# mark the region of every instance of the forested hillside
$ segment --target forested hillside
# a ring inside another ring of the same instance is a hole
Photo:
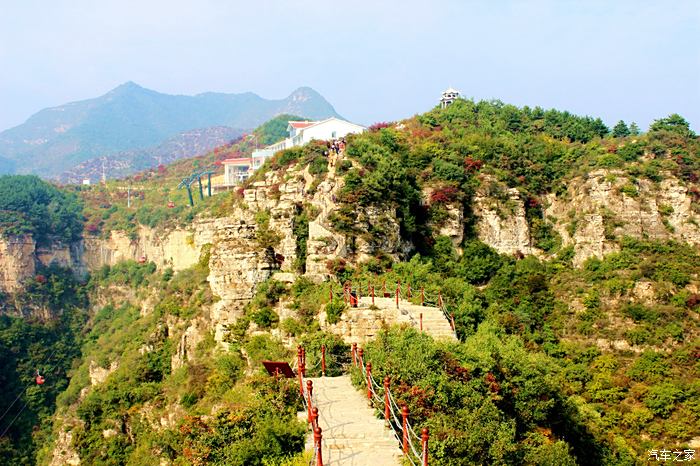
[[[184,192],[175,188],[184,175],[227,157],[246,156],[256,147],[249,136],[205,155],[141,174],[132,181],[132,204],[128,207],[121,182],[66,192],[26,183],[48,197],[38,210],[64,195],[62,205],[83,205],[83,240],[109,250],[116,232],[128,236],[133,259],[93,268],[88,279],[78,283],[61,269],[42,269],[22,293],[2,294],[4,313],[18,315],[23,308],[48,311],[53,318],[23,321],[6,316],[2,351],[9,356],[5,378],[12,389],[0,399],[0,409],[14,415],[26,404],[15,425],[2,419],[4,460],[29,464],[130,464],[308,464],[303,452],[305,427],[295,416],[302,407],[295,379],[276,381],[262,370],[261,360],[292,361],[298,344],[307,348],[309,373],[316,376],[319,347],[326,344],[332,377],[348,371],[361,391],[366,380],[349,363],[349,333],[356,310],[330,295],[347,284],[366,291],[369,283],[408,285],[444,300],[448,315],[453,314],[458,341],[436,340],[412,325],[389,325],[377,316],[381,332],[361,345],[379,380],[389,376],[398,404],[408,405],[414,429],[430,428],[430,465],[508,464],[629,465],[645,463],[650,449],[698,449],[700,438],[699,329],[700,289],[700,140],[678,114],[657,120],[646,133],[621,121],[611,131],[598,119],[552,110],[520,108],[498,102],[461,101],[397,123],[378,123],[363,134],[348,136],[346,150],[335,156],[323,141],[278,153],[243,187],[186,205]],[[165,254],[145,257],[143,243],[183,237],[176,248],[196,257],[187,267]],[[259,140],[275,140],[284,124],[283,117],[254,132]],[[30,384],[36,369],[48,372],[45,386]],[[46,227],[27,222],[6,236]],[[49,348],[60,348],[54,363],[44,363]]]

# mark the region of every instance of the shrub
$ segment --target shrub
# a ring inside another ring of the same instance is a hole
[[[327,304],[325,309],[328,323],[335,324],[339,322],[342,314],[346,307],[345,303],[339,299],[335,299]]]

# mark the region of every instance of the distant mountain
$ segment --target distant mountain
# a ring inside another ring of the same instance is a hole
[[[331,104],[311,88],[301,87],[282,100],[267,100],[251,92],[240,94],[208,93],[191,96],[164,94],[144,88],[129,81],[100,97],[42,110],[31,117],[23,124],[0,133],[0,172],[34,173],[44,177],[54,177],[90,159],[155,147],[169,139],[188,131],[213,127],[253,128],[279,114],[288,113],[314,119],[338,116]]]
[[[222,126],[187,131],[169,139],[155,147],[126,151],[102,157],[95,157],[77,165],[55,177],[56,180],[62,183],[80,183],[87,178],[94,182],[100,180],[104,171],[107,178],[121,178],[162,164],[166,165],[179,159],[202,155],[218,147],[231,142],[242,136],[244,131]]]

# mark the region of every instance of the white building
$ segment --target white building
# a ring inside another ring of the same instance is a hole
[[[261,166],[265,159],[272,156],[275,152],[297,146],[301,146],[313,140],[330,140],[342,138],[351,133],[360,133],[366,130],[366,127],[333,117],[319,121],[290,121],[287,128],[289,135],[286,139],[262,149],[254,151],[252,155],[254,162],[254,168]]]
[[[281,150],[303,145],[313,140],[330,140],[342,138],[351,133],[361,133],[367,128],[336,118],[332,117],[321,121],[289,121],[287,129],[289,136],[284,140],[253,152],[250,158],[227,159],[222,161],[225,170],[223,184],[212,186],[216,189],[225,189],[239,184],[248,178],[253,172],[264,164],[265,160]]]
[[[445,108],[459,98],[460,98],[460,92],[450,87],[442,93],[442,96],[440,100],[440,107]]]

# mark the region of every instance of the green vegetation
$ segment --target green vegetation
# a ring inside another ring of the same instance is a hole
[[[53,238],[67,242],[79,239],[83,230],[81,217],[82,203],[75,195],[67,193],[44,181],[35,176],[7,176],[0,176],[0,231],[5,235],[16,235],[31,234],[39,244],[45,244]]]
[[[34,464],[37,450],[48,442],[51,436],[51,419],[54,413],[56,399],[68,386],[68,374],[73,360],[79,356],[83,337],[81,332],[87,318],[87,306],[83,287],[77,283],[69,271],[57,267],[39,271],[34,279],[27,281],[25,290],[15,295],[13,300],[0,294],[0,309],[7,314],[0,316],[0,412],[0,461],[4,464]],[[54,319],[44,322],[29,316],[30,311],[42,314],[42,310],[54,315]],[[35,380],[38,371],[45,379],[44,385],[38,385]],[[23,317],[8,317],[19,314]]]
[[[263,371],[262,360],[293,361],[295,343],[306,346],[308,375],[319,375],[321,346],[325,345],[329,376],[349,370],[348,346],[337,336],[320,330],[319,314],[332,324],[354,311],[329,293],[345,284],[409,283],[433,297],[441,291],[449,313],[453,313],[459,342],[442,343],[408,328],[386,328],[364,348],[377,380],[389,375],[397,401],[409,405],[414,428],[431,428],[431,464],[636,464],[654,447],[683,448],[700,433],[698,367],[700,332],[698,325],[700,258],[697,248],[676,242],[626,238],[623,225],[612,210],[600,207],[605,238],[617,249],[603,258],[591,257],[581,267],[573,268],[574,246],[565,246],[554,228],[564,222],[570,234],[583,230],[586,219],[573,209],[564,219],[546,216],[548,195],[569,196],[569,181],[598,168],[613,168],[604,179],[628,197],[643,197],[648,181],[659,184],[669,173],[683,180],[694,202],[699,200],[700,144],[684,119],[676,115],[656,121],[643,136],[635,125],[618,122],[611,134],[600,120],[552,110],[518,108],[498,102],[460,101],[394,125],[382,124],[365,133],[348,137],[347,159],[330,168],[324,141],[277,153],[252,181],[278,169],[285,181],[309,167],[312,193],[332,168],[345,182],[337,198],[341,207],[328,218],[334,229],[346,235],[349,256],[326,262],[332,279],[319,285],[301,277],[291,284],[266,279],[228,327],[211,328],[209,311],[217,300],[208,284],[210,247],[205,245],[198,263],[185,271],[157,270],[155,264],[129,261],[95,271],[84,286],[59,269],[41,270],[22,293],[0,296],[4,313],[51,311],[56,317],[48,324],[0,318],[0,350],[3,366],[0,409],[17,397],[28,406],[0,443],[0,459],[11,464],[46,463],[59,429],[70,429],[74,447],[86,464],[147,465],[159,458],[174,464],[303,464],[304,424],[295,418],[301,407],[294,381],[276,381]],[[135,240],[141,224],[159,228],[188,223],[198,214],[227,215],[241,196],[234,192],[198,202],[194,209],[184,207],[184,192],[173,190],[181,176],[225,158],[248,155],[255,141],[248,137],[201,157],[132,178],[132,206],[127,207],[123,182],[75,189],[84,200],[88,234],[105,235],[121,229]],[[547,256],[501,255],[477,239],[472,199],[481,192],[494,201],[498,215],[509,216],[515,208],[513,188],[520,193],[533,244]],[[255,247],[264,250],[271,269],[279,268],[286,260],[275,251],[282,239],[276,226],[291,223],[296,241],[294,271],[305,272],[310,222],[319,214],[301,201],[286,218],[275,209],[256,211]],[[381,246],[360,249],[360,238],[373,247],[384,239],[382,211],[398,217],[403,242],[414,247],[402,262],[394,262]],[[464,241],[455,247],[453,238],[437,234],[457,209],[463,215]],[[257,138],[278,136],[287,115],[256,131]],[[47,385],[27,388],[37,367],[47,374]],[[670,205],[659,204],[658,211],[666,222],[676,214]],[[49,348],[56,350],[56,366],[43,367]],[[58,407],[52,431],[49,419],[54,401]],[[271,186],[270,197],[281,196],[279,185]],[[76,197],[57,190],[54,196]]]
[[[305,118],[289,114],[281,114],[269,120],[257,128],[253,133],[258,139],[258,144],[262,147],[276,143],[288,137],[287,127],[289,121],[308,121]]]

